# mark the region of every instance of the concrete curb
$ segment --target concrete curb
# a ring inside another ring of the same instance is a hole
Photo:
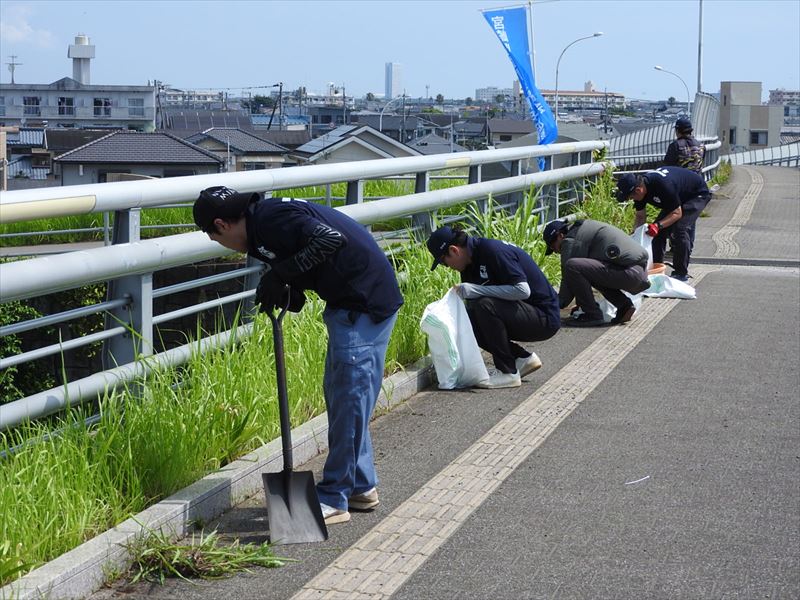
[[[279,472],[282,468],[281,442],[278,438],[200,480],[15,581],[0,589],[0,599],[61,598],[82,598],[100,588],[112,573],[124,571],[131,565],[131,558],[128,547],[147,531],[155,531],[174,539],[186,536],[197,522],[208,522],[257,492],[262,486],[262,472]],[[384,380],[377,406],[389,410],[434,383],[436,378],[428,356],[409,368]],[[301,465],[327,449],[327,416],[322,414],[292,431],[294,463]]]

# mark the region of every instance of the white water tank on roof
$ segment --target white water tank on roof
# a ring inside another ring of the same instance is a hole
[[[95,49],[94,45],[90,45],[88,36],[84,34],[78,34],[75,38],[75,44],[69,46],[68,53],[68,57],[73,59],[73,79],[81,83],[86,85],[90,84],[90,62],[95,56]]]

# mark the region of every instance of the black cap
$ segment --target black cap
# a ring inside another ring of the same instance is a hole
[[[235,219],[241,217],[249,205],[259,199],[259,193],[240,193],[223,186],[213,186],[201,191],[193,207],[193,215],[195,223],[201,230],[207,233],[215,231],[214,220],[218,218],[225,219]]]
[[[566,221],[556,220],[557,221],[552,221],[545,226],[543,233],[543,238],[547,246],[546,255],[552,254],[554,251],[551,246],[552,243],[556,238],[559,233],[567,230],[569,226]]]
[[[432,272],[441,262],[444,255],[448,252],[449,246],[453,244],[456,237],[456,233],[450,226],[444,226],[439,228],[432,233],[427,241],[427,247],[434,259],[431,269]]]
[[[627,200],[636,186],[637,178],[634,174],[628,173],[622,175],[617,181],[617,192],[616,197],[619,202],[623,202]]]
[[[681,117],[677,119],[675,125],[675,129],[681,132],[692,132],[693,128],[691,122],[687,117]]]

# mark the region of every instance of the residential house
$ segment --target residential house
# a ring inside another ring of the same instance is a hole
[[[434,133],[431,133],[413,140],[407,143],[409,147],[414,149],[424,155],[458,152],[463,152],[468,150],[460,145],[455,143],[452,139],[447,139]]]
[[[223,170],[224,161],[213,153],[166,132],[143,133],[124,131],[117,131],[56,157],[53,161],[60,166],[62,185],[74,185],[106,182],[111,174],[133,174],[159,178],[218,173]]]
[[[341,126],[324,135],[314,139],[300,147],[293,153],[301,164],[320,164],[386,158],[418,156],[422,153],[368,126],[357,124]]]
[[[224,160],[228,171],[244,171],[277,168],[284,166],[289,150],[281,146],[265,140],[255,135],[236,128],[215,127],[206,130],[185,139],[190,142],[213,153],[220,158]]]

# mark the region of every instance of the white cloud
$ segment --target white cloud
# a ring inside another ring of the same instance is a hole
[[[31,6],[21,5],[9,5],[3,9],[2,21],[0,19],[0,36],[4,41],[4,45],[13,44],[30,44],[43,47],[53,46],[54,36],[50,31],[45,29],[35,29],[28,21],[33,12]]]

